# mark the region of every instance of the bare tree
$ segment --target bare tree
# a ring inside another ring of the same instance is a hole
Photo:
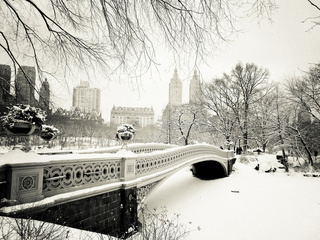
[[[59,225],[41,221],[34,220],[30,218],[12,218],[0,216],[0,235],[1,239],[5,240],[18,239],[46,239],[50,240],[59,239],[70,239],[69,230],[64,226]]]
[[[172,106],[168,105],[164,111],[162,119],[162,129],[166,138],[166,143],[172,143],[177,144],[183,142],[184,146],[190,144],[191,140],[197,141],[201,141],[203,136],[202,135],[206,132],[204,129],[204,112],[200,105],[193,103],[187,104]]]
[[[319,121],[320,121],[320,81],[319,83],[320,75],[320,64],[317,64],[312,67],[305,74],[302,78],[294,78],[288,79],[287,88],[290,93],[291,99],[299,105],[304,110],[308,111],[311,116]]]
[[[312,141],[317,135],[315,130],[320,122],[320,85],[319,81],[320,77],[320,64],[316,64],[307,71],[304,76],[299,78],[294,78],[288,79],[287,83],[287,87],[289,94],[290,99],[297,107],[297,114],[304,114],[306,118],[310,120],[306,127],[302,124],[298,124],[291,126],[292,131],[296,132],[296,137],[299,141],[306,156],[310,165],[313,165],[311,150],[312,148],[316,149],[317,147]]]
[[[163,111],[161,122],[158,124],[161,125],[162,136],[164,137],[163,142],[166,143],[170,144],[174,143],[174,141],[173,136],[177,136],[178,134],[176,131],[172,122],[175,118],[174,112],[174,108],[168,104],[164,110]]]
[[[174,119],[173,123],[179,131],[180,133],[181,139],[183,140],[184,144],[184,145],[188,145],[190,143],[190,139],[196,140],[201,131],[201,127],[203,120],[203,111],[198,104],[187,104],[179,107],[175,108],[176,115],[176,119]],[[197,134],[194,133],[197,132]]]
[[[253,105],[251,117],[252,118],[251,123],[251,131],[253,135],[258,147],[262,147],[262,151],[265,152],[268,145],[274,136],[274,125],[272,119],[275,114],[276,109],[275,105],[276,101],[276,96],[274,92],[270,92],[272,93],[268,94],[260,99],[262,100]]]
[[[278,145],[281,149],[282,155],[282,163],[285,167],[286,172],[288,172],[288,162],[287,155],[285,152],[286,148],[285,143],[285,139],[288,134],[286,134],[286,132],[291,114],[292,114],[292,112],[284,109],[284,106],[288,106],[288,102],[286,102],[283,93],[279,91],[279,89],[277,86],[276,91],[275,98],[276,100],[275,105],[276,113],[273,120],[274,122],[274,128],[277,136],[279,140]]]
[[[257,102],[258,102],[272,89],[272,85],[268,85],[269,73],[268,69],[261,68],[253,64],[247,64],[244,66],[241,64],[239,64],[233,69],[231,77],[230,76],[229,80],[234,83],[236,89],[240,90],[240,100],[242,103],[242,107],[238,116],[238,122],[243,134],[244,150],[247,150],[249,115],[249,111],[251,106]],[[239,113],[239,109],[236,109],[236,112]]]
[[[243,142],[243,150],[246,151],[248,146],[248,134],[250,121],[249,118],[250,112],[255,104],[261,100],[273,87],[268,83],[269,73],[267,69],[261,68],[253,64],[246,64],[245,66],[239,63],[232,71],[231,75],[226,74],[219,80],[214,81],[209,89],[208,86],[204,95],[207,99],[206,106],[214,112],[220,119],[220,125],[225,132],[227,140],[235,129],[234,124],[236,123],[242,134]]]
[[[220,41],[227,41],[235,31],[235,23],[240,16],[239,13],[245,12],[245,16],[256,16],[260,19],[266,17],[270,17],[275,7],[274,0],[251,0],[242,2],[225,0],[219,1],[210,1],[206,0],[196,1],[187,0],[175,1],[169,1],[157,0],[153,1],[117,0],[97,0],[69,1],[51,0],[43,2],[31,0],[18,1],[2,0],[0,4],[0,43],[1,55],[5,54],[11,60],[15,72],[23,63],[22,59],[30,59],[34,62],[40,77],[50,74],[55,77],[60,76],[64,80],[70,73],[76,75],[80,72],[91,74],[109,76],[113,73],[118,74],[126,73],[132,76],[138,76],[148,70],[153,63],[156,67],[156,48],[160,45],[165,45],[177,58],[186,59],[186,56],[194,56],[196,62],[200,61],[203,56],[219,45]]]
[[[213,134],[216,132],[222,134],[224,137],[226,142],[233,141],[235,142],[237,139],[236,129],[237,119],[234,113],[234,108],[231,107],[230,101],[239,104],[240,102],[236,100],[239,96],[239,92],[234,89],[230,86],[230,82],[226,82],[223,78],[221,79],[215,79],[211,82],[204,85],[202,89],[202,96],[201,100],[202,104],[207,111],[207,123]],[[230,99],[231,96],[233,100]]]

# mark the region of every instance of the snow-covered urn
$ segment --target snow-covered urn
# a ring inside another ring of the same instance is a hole
[[[30,135],[38,133],[41,127],[45,120],[46,115],[45,112],[38,108],[32,107],[28,105],[19,104],[13,106],[8,109],[8,113],[0,118],[1,123],[4,128],[11,133],[17,135]]]
[[[40,133],[40,137],[45,140],[48,141],[52,140],[56,137],[59,132],[59,130],[53,126],[49,125],[42,125],[42,128]]]
[[[123,143],[122,149],[127,149],[127,145],[128,141],[132,139],[134,136],[136,130],[135,129],[132,125],[128,124],[123,124],[117,128],[116,139],[121,140]]]
[[[41,110],[40,108],[32,107],[30,105],[18,104],[9,108],[6,114],[0,117],[0,123],[7,132],[14,135],[19,136],[39,135],[43,140],[49,141],[55,138],[58,133],[58,129],[52,126],[44,125],[46,119],[46,115],[45,111]],[[28,152],[31,148],[28,138],[27,141],[18,142],[16,146],[21,145],[25,147],[19,147],[23,151]]]

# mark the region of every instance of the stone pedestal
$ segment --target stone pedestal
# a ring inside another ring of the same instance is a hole
[[[121,179],[122,181],[126,181],[130,180],[135,179],[135,169],[136,161],[135,159],[127,158],[123,157],[121,160]]]
[[[26,153],[17,148],[5,154],[6,159],[8,160],[7,169],[6,168],[7,174],[6,178],[7,184],[7,197],[9,201],[15,202],[15,204],[32,202],[40,200],[44,198],[42,193],[43,183],[43,166],[40,161],[39,164],[34,164],[39,158],[39,155],[33,152]],[[33,164],[29,164],[32,162]]]

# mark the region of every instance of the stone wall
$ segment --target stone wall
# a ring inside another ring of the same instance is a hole
[[[8,186],[7,181],[7,167],[5,166],[0,166],[0,207],[6,206],[8,205],[7,198],[7,190]]]
[[[30,217],[33,219],[54,223],[79,229],[120,237],[124,236],[129,227],[137,225],[137,207],[135,199],[136,195],[136,188],[126,190],[123,189],[87,198],[65,203],[57,206],[51,207],[44,211],[16,217]]]

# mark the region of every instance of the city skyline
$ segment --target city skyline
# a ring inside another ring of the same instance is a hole
[[[0,105],[1,111],[14,104],[25,104],[36,107],[40,107],[46,111],[50,111],[50,85],[46,79],[41,83],[39,89],[35,89],[37,79],[36,75],[36,71],[35,67],[31,66],[21,66],[17,70],[16,74],[12,71],[10,65],[0,64]]]
[[[300,76],[314,64],[319,63],[320,42],[319,27],[312,28],[312,21],[302,21],[319,15],[319,11],[306,1],[288,1],[281,0],[276,2],[279,6],[278,11],[272,16],[273,24],[265,21],[258,24],[256,19],[244,20],[236,25],[242,29],[230,42],[221,44],[220,51],[208,56],[203,64],[194,66],[193,59],[188,59],[186,65],[178,62],[166,51],[161,48],[158,54],[158,65],[157,69],[152,68],[148,73],[142,74],[140,78],[119,81],[112,77],[105,79],[94,78],[88,79],[81,75],[73,79],[66,79],[67,83],[58,83],[48,77],[53,94],[52,99],[56,106],[69,109],[72,103],[72,90],[82,79],[90,82],[93,87],[101,89],[101,112],[104,119],[110,119],[110,113],[113,106],[142,107],[153,107],[155,112],[155,120],[157,120],[168,102],[168,86],[174,70],[176,67],[183,85],[183,102],[188,103],[188,86],[196,68],[201,82],[208,82],[213,78],[222,76],[224,72],[229,73],[238,62],[246,63],[250,62],[270,70],[270,80],[278,82],[284,81],[285,77]],[[7,64],[10,60],[3,58],[2,64]],[[0,56],[4,55],[1,49]]]

